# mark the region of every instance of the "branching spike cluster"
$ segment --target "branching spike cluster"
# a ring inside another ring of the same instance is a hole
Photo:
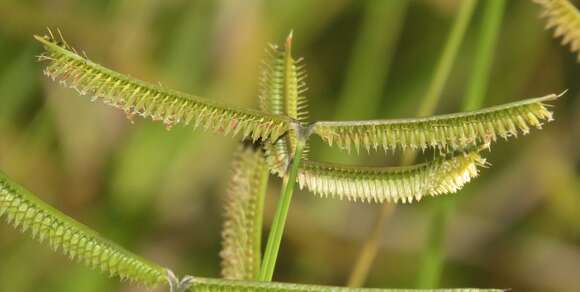
[[[554,37],[558,38],[562,38],[562,45],[569,45],[572,52],[577,54],[577,59],[580,63],[580,10],[567,0],[533,0],[545,9],[541,16],[547,18],[546,29],[554,29]]]
[[[117,276],[124,280],[151,287],[166,284],[166,269],[149,262],[129,252],[100,236],[87,227],[79,223],[43,202],[31,193],[14,183],[0,172],[0,217],[3,217],[5,222],[24,233],[31,235],[34,239],[51,247],[54,251],[59,251],[73,260],[112,276]]]
[[[486,144],[496,141],[498,137],[506,139],[517,136],[518,133],[527,134],[531,128],[541,128],[544,121],[552,121],[552,114],[547,108],[545,103],[557,99],[560,95],[551,94],[543,97],[529,99],[484,109],[479,111],[442,115],[425,118],[360,121],[317,122],[314,126],[314,133],[318,135],[329,145],[335,145],[349,152],[359,153],[362,148],[368,151],[381,149],[385,150],[408,149],[419,149],[424,150],[429,147],[437,149],[443,152],[455,151]]]
[[[334,197],[354,201],[379,202],[410,203],[421,200],[426,195],[434,196],[449,193],[455,193],[473,178],[478,175],[477,167],[486,165],[485,160],[476,152],[461,154],[451,158],[440,158],[430,162],[409,167],[357,167],[308,161],[304,162],[299,174],[298,181],[301,188],[306,188],[310,191],[323,197]]]
[[[121,108],[130,114],[140,114],[170,124],[182,122],[195,124],[217,132],[232,133],[242,132],[243,136],[258,140],[264,147],[267,164],[272,172],[284,177],[299,135],[309,136],[311,132],[318,135],[329,145],[335,145],[350,152],[378,150],[421,149],[434,148],[444,154],[454,152],[469,153],[461,157],[445,158],[410,169],[406,168],[372,168],[336,165],[311,161],[306,156],[298,180],[301,185],[324,197],[347,198],[351,200],[374,201],[410,202],[428,195],[454,192],[477,173],[476,168],[483,160],[476,154],[468,152],[502,138],[506,139],[521,134],[527,134],[531,128],[541,128],[543,122],[552,121],[552,113],[547,109],[547,103],[561,96],[553,94],[506,104],[472,112],[451,114],[423,118],[359,121],[322,121],[311,124],[304,123],[306,99],[303,95],[305,73],[299,62],[291,56],[292,33],[288,38],[284,47],[270,46],[261,79],[260,106],[261,111],[238,109],[142,82],[102,67],[76,54],[64,40],[57,41],[51,36],[39,38],[48,51],[40,58],[50,63],[46,69],[47,75],[65,82],[82,93],[88,93],[102,98],[108,103]]]
[[[239,133],[245,138],[274,142],[290,128],[290,121],[287,117],[268,114],[260,111],[238,108],[147,83],[118,73],[97,64],[79,55],[63,40],[57,41],[51,33],[47,36],[35,38],[44,45],[46,52],[38,58],[49,63],[43,72],[54,80],[60,80],[64,85],[75,89],[82,95],[91,95],[93,100],[102,99],[105,103],[124,110],[129,117],[138,115],[156,120],[162,121],[169,127],[181,123],[187,125],[193,124],[194,128],[201,127],[206,130],[226,135],[235,135]]]
[[[222,259],[222,276],[227,279],[238,280],[245,280],[256,279],[260,265],[260,240],[262,208],[264,198],[260,196],[264,190],[269,173],[262,150],[250,146],[241,145],[233,164],[233,173],[229,184],[227,196],[225,202],[225,219],[222,231],[223,245],[220,255]]]

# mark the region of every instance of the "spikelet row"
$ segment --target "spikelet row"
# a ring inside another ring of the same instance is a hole
[[[544,10],[541,16],[547,18],[546,29],[554,29],[554,37],[558,38],[562,38],[562,45],[567,45],[569,44],[571,52],[576,53],[578,62],[580,62],[580,11],[569,0],[533,0],[544,8]]]
[[[262,64],[260,83],[260,88],[259,101],[261,110],[273,114],[286,115],[287,109],[287,105],[285,96],[286,92],[286,88],[285,51],[276,45],[270,44],[266,51],[266,57]],[[268,164],[273,172],[281,176],[283,175],[289,160],[289,147],[288,143],[290,138],[295,136],[294,130],[290,130],[285,137],[283,137],[273,144],[265,145],[267,160]]]
[[[231,281],[218,279],[214,279],[194,277],[191,281],[191,286],[188,291],[203,292],[290,292],[501,292],[507,290],[497,289],[477,289],[469,288],[447,289],[422,289],[418,290],[410,289],[390,289],[368,288],[357,288],[337,287],[317,285],[309,285],[288,283],[270,282],[246,281]]]
[[[263,61],[260,82],[260,93],[259,98],[261,110],[271,114],[288,116],[292,119],[303,123],[308,117],[307,107],[308,107],[307,99],[303,94],[307,90],[305,81],[306,77],[306,73],[301,59],[295,60],[291,54],[292,34],[287,39],[284,49],[275,45],[270,45],[266,50],[267,58]],[[290,159],[289,153],[293,153],[297,142],[297,134],[294,129],[290,129],[287,134],[272,145],[265,145],[266,153],[268,160],[268,164],[273,172],[281,176],[284,174]],[[303,150],[303,157],[307,157],[308,149]]]
[[[166,283],[165,269],[149,262],[127,251],[113,243],[101,237],[87,227],[79,223],[43,202],[31,193],[12,182],[4,174],[0,173],[0,218],[10,225],[40,242],[48,245],[55,251],[59,251],[73,260],[100,271],[125,280],[150,287]]]
[[[260,92],[259,96],[260,108],[263,111],[278,115],[286,115],[298,121],[306,121],[309,113],[305,110],[308,108],[307,99],[303,94],[307,90],[305,81],[306,73],[302,63],[303,59],[294,60],[289,54],[288,49],[284,49],[272,44],[266,50],[266,58],[262,63],[262,67],[260,79]]]
[[[471,153],[461,154],[451,158],[441,158],[430,162],[409,167],[364,167],[344,166],[333,164],[308,161],[304,161],[298,176],[298,182],[301,188],[305,188],[322,197],[345,199],[350,201],[404,203],[410,203],[421,200],[425,196],[435,196],[443,194],[456,192],[472,179],[478,175],[477,167],[485,165],[485,161],[476,151]]]
[[[460,150],[475,146],[487,144],[496,141],[498,137],[504,138],[515,137],[520,133],[527,134],[531,128],[541,128],[544,121],[552,121],[552,114],[546,107],[545,102],[553,100],[560,96],[552,94],[544,97],[525,100],[472,112],[443,115],[424,118],[342,122],[317,122],[314,126],[314,133],[320,136],[328,145],[335,145],[349,152],[359,153],[362,148],[368,151],[382,149],[386,151],[407,148],[424,150],[429,147],[445,152]]]
[[[178,124],[193,125],[194,129],[202,126],[205,130],[226,135],[234,135],[241,133],[243,139],[250,138],[255,141],[259,139],[265,141],[274,142],[289,129],[289,119],[282,116],[271,115],[254,110],[238,108],[147,83],[118,73],[97,64],[79,55],[62,40],[58,41],[51,35],[36,38],[44,45],[46,52],[38,58],[49,63],[43,72],[54,80],[59,80],[64,85],[75,89],[82,95],[89,95],[94,100],[101,99],[107,104],[121,109],[127,113],[128,117],[138,115],[163,122],[168,127]]]
[[[262,207],[264,198],[260,196],[264,190],[269,173],[262,151],[251,146],[241,146],[237,153],[232,167],[233,171],[231,179],[229,183],[227,195],[225,202],[225,218],[222,231],[222,249],[220,253],[222,260],[222,276],[227,279],[238,280],[248,280],[257,278],[260,265],[260,233]]]

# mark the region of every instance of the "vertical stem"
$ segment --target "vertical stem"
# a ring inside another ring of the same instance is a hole
[[[390,64],[396,48],[409,0],[391,0],[389,1],[365,1],[365,14],[357,34],[357,40],[353,47],[353,51],[345,75],[345,81],[338,100],[334,119],[339,120],[355,119],[364,117],[375,118],[379,112],[385,82],[388,78]]]
[[[468,84],[466,97],[462,106],[462,111],[474,110],[482,106],[489,78],[489,73],[491,68],[494,50],[505,5],[505,0],[489,0],[485,2],[484,13],[480,28],[476,54],[471,78]],[[438,286],[443,269],[444,257],[444,242],[448,223],[456,207],[456,200],[452,197],[448,197],[438,202],[439,204],[435,206],[428,244],[425,253],[424,260],[417,283],[419,288],[435,288]]]
[[[446,236],[447,224],[455,207],[451,197],[445,197],[440,200],[433,210],[432,218],[429,230],[428,241],[424,253],[421,266],[417,280],[417,288],[434,288],[438,286],[443,269],[444,261],[444,244]]]
[[[264,281],[271,281],[273,274],[280,245],[281,240],[283,233],[287,216],[291,201],[301,159],[302,153],[305,143],[304,139],[299,138],[291,164],[289,171],[283,180],[283,186],[276,211],[271,228],[261,270],[260,269],[259,280]]]
[[[368,276],[369,271],[377,254],[379,245],[387,218],[391,215],[394,210],[394,206],[390,204],[384,204],[381,209],[379,214],[373,226],[372,232],[369,237],[365,242],[358,256],[353,269],[349,277],[347,284],[348,287],[362,287]]]
[[[441,59],[440,59],[433,79],[429,87],[426,95],[418,111],[418,116],[427,116],[432,115],[440,99],[445,83],[447,80],[468,26],[477,2],[476,0],[463,0],[458,14],[455,20],[451,31],[446,43]]]
[[[476,0],[464,0],[458,14],[455,19],[450,33],[443,50],[442,56],[437,66],[432,80],[427,93],[418,109],[417,116],[427,116],[432,115],[438,102],[439,102],[445,82],[448,78],[459,48],[462,42],[476,4]],[[348,285],[351,287],[357,287],[362,286],[368,276],[368,272],[377,254],[380,240],[382,236],[384,227],[384,222],[388,217],[394,207],[386,204],[382,208],[377,218],[370,235],[362,248],[354,270],[349,279]],[[407,165],[411,164],[415,158],[416,152],[405,152],[402,160],[402,164]]]
[[[477,45],[478,50],[474,61],[472,74],[468,85],[466,97],[462,105],[462,110],[467,111],[475,110],[482,107],[483,102],[486,92],[490,74],[491,66],[493,62],[493,54],[497,41],[497,37],[500,27],[505,5],[505,0],[488,0],[484,8],[483,20],[479,32],[479,37]]]
[[[410,0],[390,0],[386,1],[365,1],[365,14],[358,30],[357,36],[345,75],[345,80],[338,99],[334,120],[345,120],[358,119],[363,117],[374,118],[380,115],[381,101],[385,95],[383,89],[386,81],[389,77],[389,68],[395,52],[408,6]],[[343,162],[354,163],[359,159],[355,156],[343,156],[344,152],[329,147],[323,154],[323,160],[331,161],[342,160]]]

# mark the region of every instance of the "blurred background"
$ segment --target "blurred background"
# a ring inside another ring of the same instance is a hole
[[[342,0],[245,1],[175,0],[45,0],[0,0],[0,169],[56,207],[131,250],[183,274],[218,277],[222,204],[237,140],[177,127],[167,132],[163,125],[140,119],[130,123],[122,112],[78,96],[74,90],[63,89],[42,76],[42,67],[34,58],[42,51],[31,35],[45,33],[46,27],[61,28],[68,42],[98,63],[142,79],[206,97],[248,107],[257,107],[259,65],[267,42],[282,43],[289,31],[294,28],[294,55],[306,58],[312,119],[359,119],[413,117],[429,83],[461,0],[352,1]],[[556,121],[519,139],[496,143],[486,156],[493,167],[482,170],[481,177],[453,196],[458,202],[445,241],[446,259],[441,287],[482,287],[511,288],[515,291],[580,291],[580,62],[544,29],[544,20],[539,18],[540,7],[529,1],[507,1],[485,100],[487,106],[569,90],[554,109]],[[274,279],[287,282],[345,285],[360,247],[371,229],[380,206],[316,198],[306,191],[295,194]],[[141,291],[66,260],[6,226],[0,224],[0,291]],[[387,222],[377,259],[367,281],[368,287],[413,288],[427,239],[435,199],[426,199],[415,205],[397,206]],[[437,114],[459,111],[472,64],[481,10],[477,8],[437,109]],[[379,165],[397,165],[400,156],[382,153],[350,157],[326,147],[313,138],[311,156],[318,159]],[[264,222],[270,223],[280,186],[279,179],[271,179]]]

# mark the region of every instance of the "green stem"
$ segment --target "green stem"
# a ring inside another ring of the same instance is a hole
[[[441,199],[435,207],[433,212],[427,246],[426,246],[421,265],[421,269],[418,275],[417,284],[417,288],[433,288],[439,285],[444,263],[444,242],[447,228],[446,227],[452,212],[456,208],[451,197],[447,197]]]
[[[463,0],[461,5],[460,10],[454,22],[452,29],[448,38],[441,58],[437,66],[436,72],[425,97],[418,111],[418,116],[427,116],[432,115],[440,99],[445,83],[449,77],[452,66],[456,58],[458,51],[463,39],[477,2],[476,0]]]
[[[365,15],[357,36],[357,40],[353,48],[353,52],[348,66],[344,85],[337,103],[335,120],[346,120],[366,117],[375,118],[379,113],[384,84],[388,78],[390,65],[401,30],[408,2],[407,0],[393,0],[389,1],[365,1]]]
[[[489,0],[485,2],[484,13],[480,28],[479,35],[472,74],[467,89],[467,94],[462,107],[463,111],[474,110],[481,107],[485,94],[488,83],[494,50],[503,14],[505,4],[505,0]],[[438,202],[439,204],[435,206],[432,223],[430,229],[431,231],[424,257],[422,266],[417,283],[419,288],[434,288],[438,286],[443,269],[444,259],[444,242],[448,224],[456,207],[456,200],[452,197],[448,197]]]
[[[363,286],[368,276],[371,267],[377,254],[380,241],[387,219],[395,209],[393,205],[389,204],[384,204],[375,222],[371,233],[361,249],[347,283],[347,287],[357,288]]]
[[[289,209],[298,172],[305,141],[301,139],[298,140],[292,162],[291,162],[289,171],[283,180],[283,186],[276,211],[270,231],[262,265],[259,276],[259,280],[264,281],[271,281],[273,274],[279,249],[281,240],[283,233],[287,216]]]
[[[345,75],[345,80],[337,103],[336,112],[334,116],[334,120],[349,120],[363,118],[376,118],[381,108],[381,101],[384,96],[384,85],[389,76],[389,68],[392,61],[402,28],[409,0],[390,0],[388,1],[365,1],[365,14],[357,34],[357,39],[352,51]],[[344,156],[342,151],[336,151],[331,146],[323,154],[323,161],[341,161],[345,163],[356,163],[359,159],[355,156]],[[377,27],[381,27],[380,31]]]
[[[472,74],[468,85],[466,97],[462,106],[462,111],[471,111],[482,107],[488,83],[493,60],[493,54],[497,41],[497,37],[501,24],[501,20],[504,12],[505,0],[488,0],[484,8],[483,20],[481,24],[477,46],[477,54],[474,61]]]

